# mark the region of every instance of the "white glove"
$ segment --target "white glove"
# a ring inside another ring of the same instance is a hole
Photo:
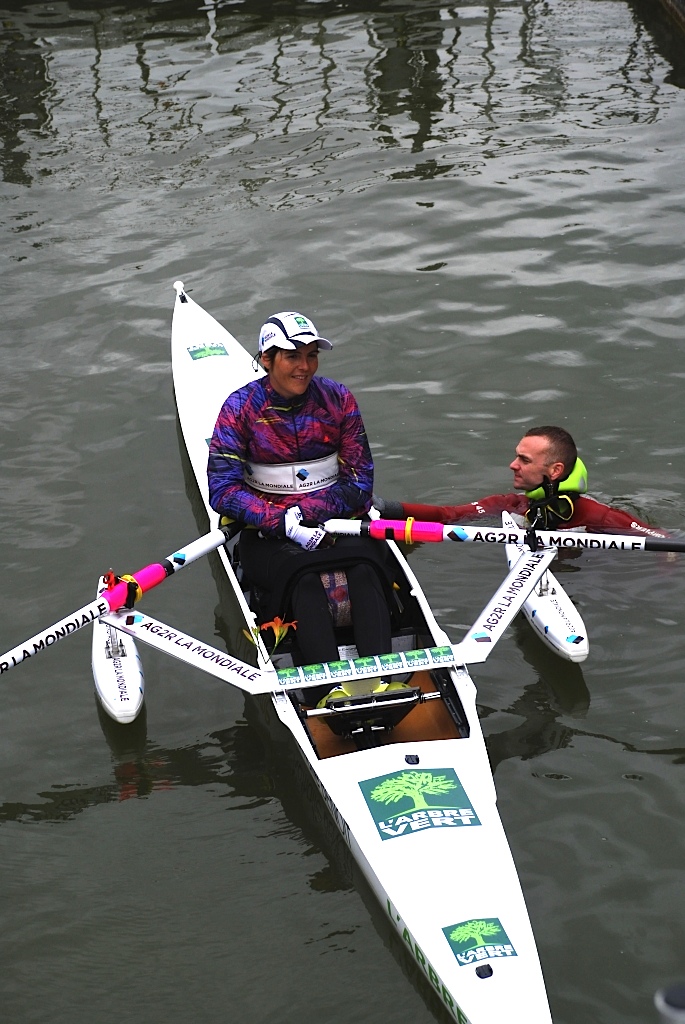
[[[284,518],[285,533],[288,538],[298,544],[306,550],[314,551],[326,536],[325,530],[321,527],[313,528],[306,527],[301,525],[302,517],[302,512],[299,506],[293,506],[286,511]]]

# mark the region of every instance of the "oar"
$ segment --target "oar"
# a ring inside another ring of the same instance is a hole
[[[110,589],[103,592],[99,597],[73,612],[0,657],[0,675],[99,618],[106,613],[130,605],[147,591],[153,588],[184,567],[226,543],[240,528],[234,524],[214,530],[176,551],[160,562],[151,564],[141,569],[132,576],[123,577]]]
[[[530,535],[527,531],[439,524],[435,522],[416,521],[410,518],[406,520],[390,520],[378,519],[371,521],[329,519],[324,525],[326,532],[336,535],[368,536],[381,540],[392,540],[409,543],[453,541],[493,544],[527,544]],[[685,540],[667,537],[603,534],[566,530],[555,531],[535,530],[538,548],[563,548],[644,551],[662,551],[685,552]]]

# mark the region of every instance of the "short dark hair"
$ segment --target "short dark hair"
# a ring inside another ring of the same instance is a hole
[[[272,346],[260,353],[255,357],[257,361],[263,360],[265,356],[272,363],[275,357],[279,351],[285,351],[277,346]]]
[[[545,437],[549,443],[549,450],[552,461],[562,461],[564,468],[563,480],[571,473],[575,465],[578,455],[576,444],[568,431],[561,427],[555,426],[541,426],[530,428],[524,436],[538,436]]]

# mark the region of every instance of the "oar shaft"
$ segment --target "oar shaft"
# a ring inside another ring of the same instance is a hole
[[[54,624],[48,627],[12,650],[0,656],[0,674],[5,672],[76,631],[84,626],[91,624],[110,609],[109,604],[102,596]]]
[[[171,575],[224,544],[228,536],[222,529],[216,529],[175,552],[159,563],[152,563],[132,575],[142,594],[155,587]],[[102,596],[107,602],[108,606],[107,610],[116,611],[126,604],[128,596],[128,582],[122,581],[109,590],[104,592]]]
[[[0,675],[69,635],[90,624],[105,613],[117,610],[127,604],[129,593],[129,582],[121,581],[112,588],[104,591],[98,598],[47,628],[5,654],[0,655]],[[233,530],[216,529],[171,554],[161,562],[148,565],[133,574],[132,579],[138,597],[181,569],[224,544]]]
[[[378,519],[372,521],[348,520],[330,520],[324,524],[327,532],[333,534],[367,536],[381,540],[391,540],[410,543],[453,541],[492,544],[527,544],[528,534],[523,530],[461,526],[411,520],[390,520]],[[668,537],[650,537],[633,534],[629,535],[578,532],[571,530],[549,531],[535,530],[539,548],[565,548],[638,551],[662,551],[685,552],[685,540]]]

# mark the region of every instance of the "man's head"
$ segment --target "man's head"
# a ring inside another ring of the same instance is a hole
[[[577,449],[572,437],[564,428],[553,426],[533,427],[527,432],[516,447],[516,456],[510,466],[514,473],[513,488],[529,492],[541,486],[545,476],[552,482],[564,480],[574,468],[577,458]]]

